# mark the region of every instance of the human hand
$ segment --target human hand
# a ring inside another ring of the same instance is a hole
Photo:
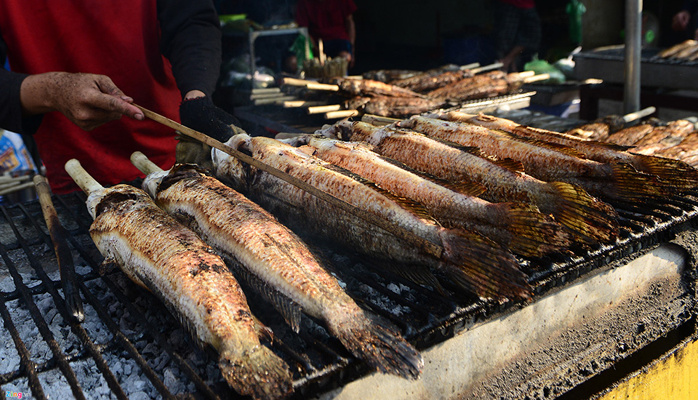
[[[144,117],[142,112],[132,104],[133,99],[125,95],[113,82],[109,77],[102,75],[79,73],[51,72],[29,76],[23,81],[20,94],[23,110],[28,115],[38,114],[53,111],[59,111],[75,124],[86,131],[90,131],[107,122],[118,119],[125,115],[141,121]]]
[[[183,125],[203,133],[225,143],[233,135],[245,132],[239,127],[240,123],[234,116],[214,105],[211,99],[201,93],[201,97],[190,97],[188,93],[180,107],[180,117]],[[181,163],[192,163],[208,169],[212,168],[211,161],[211,147],[182,135],[178,135],[179,142],[176,148],[176,162]]]
[[[674,16],[672,20],[672,29],[675,31],[681,31],[685,30],[690,20],[690,15],[687,11],[683,10],[676,14]]]

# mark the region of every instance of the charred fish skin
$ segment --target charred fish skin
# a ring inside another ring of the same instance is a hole
[[[220,257],[193,232],[185,228],[156,206],[145,192],[127,185],[118,185],[100,192],[91,194],[88,202],[95,218],[90,230],[90,234],[101,253],[108,259],[114,260],[133,281],[153,292],[189,327],[198,339],[213,346],[220,354],[219,365],[224,378],[239,393],[262,399],[286,397],[292,390],[291,378],[287,365],[270,350],[259,342],[251,313],[247,305],[246,297]]]
[[[397,160],[416,170],[447,180],[455,181],[472,180],[485,186],[487,191],[479,196],[491,201],[498,202],[514,201],[534,204],[544,213],[551,214],[579,240],[590,243],[607,242],[614,240],[618,233],[618,224],[615,210],[609,205],[591,196],[581,188],[564,182],[545,182],[524,173],[514,166],[503,165],[484,158],[475,151],[455,147],[435,140],[412,131],[400,130],[389,127],[378,127],[362,122],[341,122],[336,125],[342,135],[350,140],[372,144],[373,150],[377,153]]]
[[[561,227],[550,218],[540,213],[537,208],[522,204],[508,203],[491,203],[476,197],[455,191],[419,176],[379,156],[364,145],[356,142],[348,143],[329,139],[311,138],[309,144],[314,150],[313,154],[323,160],[345,168],[375,183],[384,189],[398,196],[412,199],[425,206],[429,213],[446,226],[455,226],[468,230],[474,230],[509,248],[515,253],[530,257],[540,257],[547,253],[567,248],[570,243],[567,234],[563,232]]]
[[[153,193],[158,203],[170,214],[180,216],[214,248],[237,261],[257,277],[298,304],[310,315],[326,322],[330,331],[356,356],[383,373],[390,373],[406,378],[417,379],[423,366],[421,355],[390,326],[365,312],[343,290],[335,278],[328,273],[298,236],[277,221],[275,217],[245,197],[214,178],[203,174],[187,166],[174,167],[166,176],[150,174],[142,184],[150,188],[156,188]]]
[[[400,123],[400,125],[437,138],[454,142],[466,146],[475,146],[480,148],[487,154],[503,159],[509,158],[523,164],[526,173],[545,181],[563,181],[578,185],[595,195],[616,200],[635,201],[646,201],[652,199],[660,199],[670,194],[666,188],[661,185],[657,176],[639,172],[626,163],[603,163],[579,157],[579,153],[566,151],[562,148],[557,148],[518,138],[506,131],[494,130],[481,126],[416,116]]]
[[[481,114],[476,116],[455,112],[449,112],[442,117],[450,121],[471,123],[494,129],[500,129],[517,136],[543,142],[566,146],[579,152],[588,159],[604,163],[627,163],[639,171],[659,176],[662,180],[667,182],[670,187],[685,188],[695,187],[698,182],[698,172],[692,167],[679,161],[633,154],[626,151],[625,147],[615,146],[608,143],[581,140],[575,137],[561,133],[520,125],[505,119]]]
[[[230,158],[222,154],[213,154],[217,174],[230,172],[248,175],[233,177],[232,181],[247,181],[246,194],[282,220],[286,224],[295,228],[313,232],[315,237],[330,238],[358,251],[384,259],[439,269],[459,285],[482,297],[497,298],[525,299],[530,297],[530,288],[523,273],[518,268],[518,263],[510,253],[481,236],[463,231],[445,229],[381,192],[368,182],[353,176],[333,165],[322,161],[305,153],[301,150],[273,139],[261,137],[246,138],[234,137],[227,144],[240,149],[244,147],[255,158],[308,183],[365,211],[386,219],[436,244],[443,246],[442,258],[437,258],[358,217],[267,173],[253,169],[246,171],[235,166],[238,161],[232,160],[233,167],[224,166]]]

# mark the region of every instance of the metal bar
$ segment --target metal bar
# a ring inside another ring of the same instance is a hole
[[[625,115],[640,110],[640,94],[641,84],[640,80],[641,56],[641,45],[642,13],[643,4],[642,0],[626,0],[625,13],[625,75],[624,98],[623,105]]]
[[[20,358],[20,365],[23,371],[26,372],[30,389],[34,397],[41,399],[47,399],[37,375],[36,364],[31,360],[31,356],[20,336],[12,320],[8,310],[5,304],[6,300],[4,296],[0,296],[1,301],[0,304],[0,316],[2,316],[4,326],[9,332],[12,338]]]
[[[67,361],[65,355],[61,350],[47,324],[37,307],[22,278],[8,254],[3,244],[0,242],[0,255],[4,261],[14,281],[16,287],[22,295],[22,299],[39,331],[42,337],[47,344],[58,364],[59,368],[70,385],[73,395],[78,399],[86,399],[77,379],[77,377]],[[1,207],[3,214],[7,215],[5,207]]]

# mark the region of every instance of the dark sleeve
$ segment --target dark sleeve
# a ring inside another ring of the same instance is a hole
[[[217,13],[211,0],[158,0],[158,17],[161,29],[161,51],[172,65],[174,76],[182,96],[191,90],[201,90],[209,97],[215,89],[220,72],[221,58],[221,35],[220,24]]]
[[[22,134],[32,134],[36,132],[42,120],[42,115],[23,118],[20,99],[20,88],[23,81],[28,75],[8,71],[0,66],[0,128]]]

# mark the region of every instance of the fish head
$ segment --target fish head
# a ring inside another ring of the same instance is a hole
[[[218,149],[213,148],[211,153],[214,173],[217,177],[239,190],[246,188],[248,180],[250,177],[249,167],[241,162],[239,159]],[[231,137],[225,144],[237,150],[249,153],[252,147],[251,138],[248,134],[242,133]]]
[[[158,186],[163,179],[168,175],[169,171],[159,171],[148,174],[142,184],[142,189],[152,197],[155,198],[157,194],[157,190]]]
[[[102,188],[90,192],[86,201],[86,204],[88,211],[93,219],[96,217],[96,210],[97,206],[101,201],[107,193],[107,189]]]

